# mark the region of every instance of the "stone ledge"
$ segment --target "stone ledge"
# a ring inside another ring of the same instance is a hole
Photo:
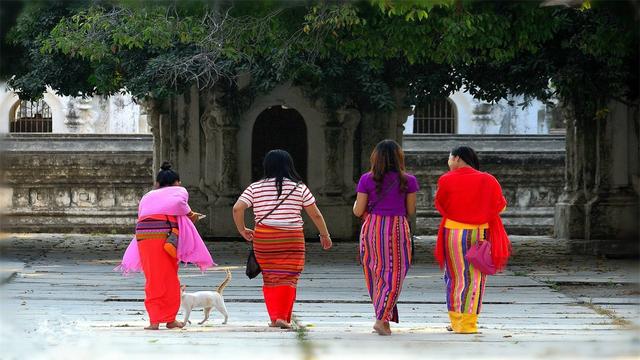
[[[86,134],[8,134],[0,137],[0,150],[9,155],[13,153],[41,153],[45,152],[68,153],[73,153],[86,152],[93,153],[97,152],[106,154],[111,153],[152,153],[153,149],[153,137],[150,135],[143,135],[139,134],[131,135],[116,135],[108,134],[102,135]]]
[[[479,152],[505,152],[522,154],[533,153],[565,153],[565,137],[557,135],[456,135],[415,134],[404,135],[403,142],[403,148],[406,153],[414,153],[429,152],[446,153],[456,146],[465,145],[470,146]]]

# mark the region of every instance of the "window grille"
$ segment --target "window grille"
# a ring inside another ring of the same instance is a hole
[[[15,133],[48,133],[52,132],[52,121],[51,110],[44,100],[30,101],[22,100],[17,105],[10,121],[10,132]]]
[[[446,134],[454,134],[456,131],[455,126],[456,120],[456,116],[454,108],[451,102],[448,98],[434,100],[421,106],[416,106],[414,110],[414,124],[413,133]]]

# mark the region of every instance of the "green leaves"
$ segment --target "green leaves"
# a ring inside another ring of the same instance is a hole
[[[414,21],[427,19],[429,12],[432,8],[437,6],[444,7],[448,7],[454,5],[454,0],[375,0],[370,0],[370,3],[375,6],[384,14],[390,17],[397,16],[403,16],[405,21]]]
[[[269,91],[279,84],[290,81],[303,88],[307,96],[320,99],[330,111],[349,105],[365,111],[389,111],[395,106],[394,91],[398,88],[407,90],[409,103],[415,104],[448,95],[463,87],[484,101],[495,101],[511,95],[533,96],[543,100],[559,95],[564,98],[594,99],[609,96],[637,99],[638,63],[638,24],[627,2],[592,1],[580,9],[540,8],[537,2],[449,0],[378,0],[334,2],[241,1],[231,7],[224,1],[141,2],[130,0],[116,0],[89,6],[84,2],[33,2],[28,5],[7,38],[28,60],[14,65],[6,75],[17,75],[8,83],[25,97],[38,96],[48,85],[66,95],[111,94],[125,89],[138,98],[171,96],[193,85],[204,88],[223,83],[230,95],[221,100],[237,113],[259,92]],[[250,73],[251,84],[242,90],[236,89],[235,78]]]

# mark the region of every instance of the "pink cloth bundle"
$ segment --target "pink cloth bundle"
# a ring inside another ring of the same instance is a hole
[[[177,250],[177,258],[180,262],[196,264],[203,272],[210,267],[216,266],[205,244],[191,220],[187,216],[191,211],[188,202],[189,195],[186,189],[180,186],[170,186],[153,190],[144,195],[140,202],[138,212],[138,219],[151,215],[159,214],[176,216],[178,221],[179,239]],[[113,270],[120,270],[125,274],[142,271],[142,266],[136,238],[134,236],[124,254],[121,264]]]

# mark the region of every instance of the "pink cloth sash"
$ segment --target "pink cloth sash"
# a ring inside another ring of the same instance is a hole
[[[179,240],[177,250],[177,258],[180,262],[196,264],[203,272],[209,267],[216,266],[205,244],[191,220],[186,215],[191,212],[188,202],[189,195],[186,189],[180,186],[170,186],[153,190],[144,195],[140,201],[138,212],[138,220],[146,216],[158,214],[171,215],[176,216],[178,224],[179,236]],[[124,254],[121,264],[113,270],[118,270],[125,274],[142,271],[142,266],[136,238],[134,236]]]

